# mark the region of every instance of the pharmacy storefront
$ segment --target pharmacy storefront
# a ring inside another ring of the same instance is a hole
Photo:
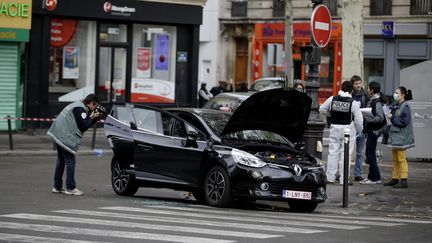
[[[29,40],[29,30],[31,26],[32,4],[31,0],[0,0],[0,130],[7,130],[7,121],[3,118],[7,116],[16,117],[21,117],[22,113],[23,85],[25,78],[25,66],[26,44]],[[11,126],[14,130],[20,127],[20,123],[13,119]]]
[[[202,21],[202,6],[142,1],[127,1],[111,0],[107,1],[63,0],[34,1],[33,26],[30,37],[30,65],[28,82],[29,90],[26,102],[28,107],[26,116],[51,117],[58,113],[63,107],[71,102],[81,99],[90,93],[96,93],[104,105],[109,106],[114,103],[124,102],[141,103],[159,106],[196,106],[196,99],[198,64],[199,26]]]

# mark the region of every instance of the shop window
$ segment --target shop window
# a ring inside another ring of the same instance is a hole
[[[392,15],[392,0],[370,0],[370,16],[377,16],[388,15]]]
[[[51,24],[51,42],[49,62],[49,101],[71,102],[82,99],[88,94],[94,92],[96,41],[96,22],[88,21],[65,19],[52,19]]]
[[[188,52],[176,52],[177,38],[176,31],[176,27],[172,26],[146,25],[140,25],[138,24],[133,27],[133,43],[132,68],[131,102],[161,103],[173,103],[175,99],[175,78],[176,62],[187,62],[188,56]]]
[[[382,59],[364,59],[364,76],[363,80],[365,84],[365,90],[369,83],[374,81],[380,83],[381,87],[381,91],[385,91],[384,72],[384,60]]]
[[[99,37],[101,42],[127,42],[127,25],[123,24],[101,23],[100,28]]]
[[[430,0],[411,0],[410,3],[410,14],[413,15],[423,15],[432,14],[432,1]]]
[[[333,95],[334,73],[334,44],[331,44],[326,47],[322,49],[321,63],[319,66],[319,74],[320,80],[319,78],[320,86],[318,95],[320,99],[325,99]]]
[[[424,61],[426,60],[399,60],[400,64],[400,69],[402,69],[415,65]]]

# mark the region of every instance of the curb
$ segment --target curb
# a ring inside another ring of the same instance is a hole
[[[11,151],[0,151],[0,156],[56,156],[58,151],[54,150],[33,150],[35,151],[27,150],[15,150]],[[101,156],[105,154],[111,154],[113,153],[111,149],[98,149],[90,150],[86,149],[88,150],[80,150],[74,155],[92,155]]]

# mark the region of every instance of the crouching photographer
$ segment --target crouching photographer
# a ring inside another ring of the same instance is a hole
[[[49,129],[47,134],[53,138],[57,148],[57,158],[54,176],[54,183],[52,191],[54,193],[63,193],[69,195],[81,195],[84,193],[76,187],[76,183],[74,177],[76,160],[75,155],[82,141],[83,133],[96,123],[106,111],[104,107],[100,106],[98,97],[94,94],[90,94],[83,100],[72,103],[65,107],[60,113]],[[66,189],[61,188],[63,183],[62,178],[66,166]]]

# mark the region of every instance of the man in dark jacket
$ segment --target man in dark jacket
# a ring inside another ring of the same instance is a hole
[[[369,164],[369,170],[368,177],[362,181],[360,181],[360,184],[381,184],[381,177],[379,169],[377,162],[376,153],[377,140],[382,133],[383,128],[386,123],[385,115],[383,108],[383,104],[385,104],[385,99],[383,95],[380,91],[380,84],[376,82],[370,82],[368,92],[370,96],[370,99],[367,105],[367,108],[371,108],[371,112],[364,115],[365,124],[364,127],[364,131],[367,137],[366,144],[366,158]]]
[[[214,87],[210,90],[210,92],[213,96],[214,97],[221,93],[226,92],[227,87],[227,83],[225,81],[221,80],[220,82],[219,80],[219,85]]]
[[[90,94],[82,101],[77,101],[66,106],[61,112],[48,130],[47,134],[52,137],[57,146],[57,159],[54,178],[53,193],[64,193],[68,195],[81,195],[84,193],[77,188],[74,176],[76,160],[75,155],[82,141],[83,133],[95,123],[100,118],[101,114],[95,111],[99,103],[98,97],[94,94]],[[63,180],[62,179],[65,168],[66,168],[66,190],[62,189]]]
[[[354,181],[361,181],[365,179],[362,176],[362,164],[365,158],[365,145],[366,137],[364,133],[360,132],[356,138],[356,152],[354,170]],[[353,87],[352,98],[359,104],[360,108],[365,108],[368,102],[368,95],[363,88],[363,83],[361,77],[357,75],[353,75],[351,78],[351,82],[353,83]]]

